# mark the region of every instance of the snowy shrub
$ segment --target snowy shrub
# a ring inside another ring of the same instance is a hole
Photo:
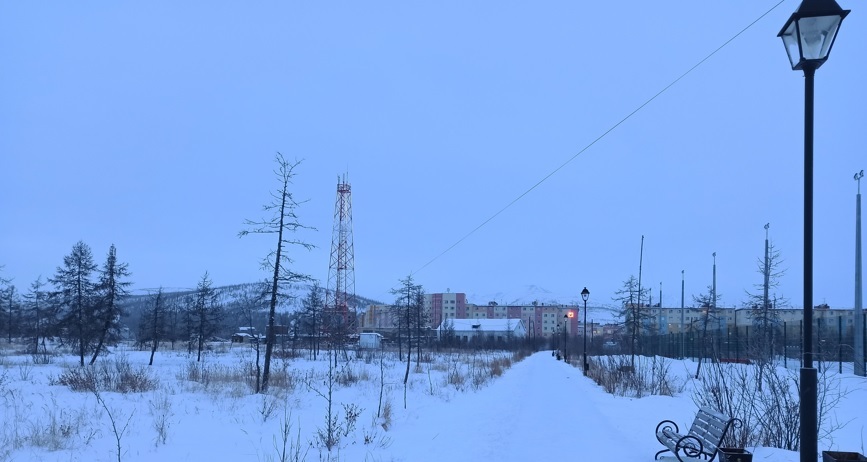
[[[43,346],[36,349],[36,352],[31,355],[32,362],[36,365],[44,365],[51,364],[53,360],[53,354],[50,353],[45,346]]]
[[[336,379],[339,384],[343,386],[348,386],[357,383],[360,379],[359,375],[353,367],[351,363],[347,362],[342,365],[337,374]]]
[[[526,348],[521,348],[513,352],[511,359],[513,363],[519,362],[526,358],[534,352]]]
[[[280,421],[279,434],[273,438],[273,445],[277,456],[276,459],[269,457],[268,460],[276,460],[280,462],[301,462],[305,460],[309,446],[302,455],[301,432],[299,427],[294,441],[290,439],[292,427],[291,422],[291,414],[287,408],[284,408],[284,414]]]
[[[172,402],[169,394],[165,392],[156,393],[149,403],[150,413],[153,419],[152,426],[156,432],[155,445],[166,444],[168,436],[168,431],[171,424],[169,419],[173,415],[172,410]]]
[[[25,362],[17,363],[18,374],[21,381],[29,381],[31,376],[32,371],[34,366],[32,363]]]
[[[272,367],[269,380],[269,387],[274,388],[280,388],[291,392],[298,385],[299,379],[297,372],[293,369],[288,361],[281,361],[277,367]]]
[[[4,389],[4,381],[6,375],[5,371],[0,376],[0,391],[4,400],[5,416],[6,417],[4,425],[0,426],[2,433],[1,447],[11,451],[22,447],[26,439],[24,432],[23,424],[31,413],[32,403],[23,399],[21,391],[13,388]],[[0,456],[0,460],[6,460],[6,459]],[[4,454],[0,451],[0,455]]]
[[[665,358],[653,357],[637,357],[634,365],[627,356],[598,356],[588,359],[589,365],[588,376],[604,389],[608,393],[620,396],[641,397],[648,395],[657,395],[672,396],[683,388],[669,371],[670,364]]]
[[[509,369],[512,365],[512,361],[510,357],[500,357],[492,360],[490,364],[490,373],[491,377],[498,377],[502,375],[505,370]]]
[[[249,375],[245,365],[240,365],[236,367],[218,364],[208,364],[204,362],[188,361],[181,371],[176,377],[180,380],[185,380],[201,384],[206,390],[218,384],[226,384],[249,383]]]
[[[446,381],[447,385],[455,386],[453,387],[459,391],[463,391],[467,380],[467,378],[457,363],[452,363],[449,368],[446,377]]]
[[[205,367],[204,363],[193,361],[188,361],[177,376],[178,380],[185,380],[200,383],[205,383],[208,372]]]
[[[285,396],[272,394],[273,393],[259,393],[260,405],[258,411],[262,418],[263,423],[267,422],[273,413],[285,399]]]
[[[362,361],[366,364],[371,364],[378,359],[378,351],[371,349],[365,349],[360,352],[360,357]]]
[[[800,447],[800,424],[799,396],[800,378],[798,372],[768,364],[743,365],[739,364],[717,364],[704,368],[699,377],[699,385],[693,393],[693,401],[700,406],[707,405],[725,414],[739,419],[744,425],[735,428],[725,442],[740,445],[731,447],[762,446],[798,451]],[[835,409],[846,395],[846,391],[840,388],[839,378],[828,373],[828,368],[824,367],[818,378],[818,404],[819,438],[825,438],[845,425],[831,419]]]
[[[125,422],[123,420],[122,410],[116,409],[112,409],[103,399],[98,390],[94,390],[93,393],[97,401],[102,407],[108,417],[115,444],[117,461],[122,462],[122,457],[124,453],[122,441],[124,436],[128,434],[129,427],[135,413],[135,408],[127,414]]]
[[[391,426],[392,422],[393,412],[391,402],[389,399],[383,405],[380,420],[381,418],[381,425],[384,430],[388,431]]]
[[[430,368],[435,371],[441,372],[445,372],[449,371],[450,364],[444,361],[436,361],[431,364]]]
[[[489,381],[490,377],[486,372],[486,369],[478,368],[472,371],[472,385],[474,390],[478,390],[481,388]]]
[[[699,384],[693,392],[693,400],[697,406],[708,406],[726,415],[739,419],[742,424],[738,427],[734,428],[727,438],[727,442],[737,445],[729,447],[743,447],[754,444],[758,439],[758,431],[755,413],[758,408],[755,401],[758,399],[759,389],[749,367],[733,364],[714,363],[703,369],[698,379]]]
[[[30,445],[54,451],[73,447],[79,441],[86,445],[96,437],[97,431],[90,427],[89,423],[90,419],[84,410],[74,410],[62,408],[52,395],[51,403],[43,406],[43,414],[37,416],[33,421],[28,421],[30,430],[27,436],[27,440]]]
[[[349,403],[351,404],[343,404],[344,414],[344,422],[342,426],[344,437],[348,437],[355,429],[358,417],[360,416],[364,409],[355,404]]]
[[[149,370],[142,366],[134,369],[124,356],[117,356],[114,361],[103,360],[93,366],[77,367],[68,367],[56,378],[49,383],[67,386],[74,391],[95,391],[102,390],[123,393],[134,393],[155,390],[159,384],[158,378],[152,376]]]
[[[376,449],[387,449],[392,443],[391,438],[386,435],[380,434],[379,428],[382,426],[384,430],[387,430],[384,425],[377,425],[377,419],[374,415],[373,420],[369,428],[363,429],[363,443],[367,446],[372,446]]]
[[[8,376],[8,371],[7,369],[3,369],[0,373],[0,394],[4,395],[5,397],[6,391],[6,385],[7,385],[9,381]]]

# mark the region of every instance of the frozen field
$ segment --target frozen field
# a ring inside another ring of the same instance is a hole
[[[638,399],[608,394],[575,368],[542,351],[519,361],[507,352],[424,353],[420,366],[413,359],[404,396],[405,362],[397,362],[397,352],[350,353],[351,361],[340,360],[329,377],[327,356],[276,360],[272,367],[272,386],[267,394],[254,394],[248,369],[253,356],[248,346],[219,347],[209,352],[200,364],[185,351],[157,352],[153,366],[147,367],[149,353],[120,347],[98,363],[96,377],[116,377],[124,369],[132,386],[154,389],[122,393],[107,391],[73,391],[65,384],[76,377],[73,356],[54,356],[49,364],[34,364],[31,356],[0,355],[0,421],[0,461],[198,461],[490,461],[599,460],[650,461],[661,447],[652,434],[658,422],[667,418],[688,426],[697,408],[693,401],[695,362],[671,361],[669,370],[679,390],[675,396],[651,396]],[[867,381],[845,372],[835,376],[845,395],[833,418],[845,426],[820,442],[819,448],[863,452],[867,402]],[[757,462],[796,462],[799,454],[778,449],[752,448]],[[329,390],[331,395],[331,432],[328,424]]]

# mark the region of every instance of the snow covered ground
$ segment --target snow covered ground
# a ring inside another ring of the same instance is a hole
[[[158,352],[147,374],[159,379],[155,390],[135,393],[101,392],[102,405],[93,392],[76,392],[56,382],[75,360],[72,356],[54,357],[50,365],[34,365],[31,356],[0,355],[0,461],[118,461],[138,461],[277,461],[281,460],[398,461],[489,461],[594,460],[650,461],[661,447],[652,434],[658,422],[667,418],[688,426],[696,410],[691,395],[695,362],[673,361],[670,369],[684,389],[674,397],[652,396],[639,399],[609,395],[578,370],[542,351],[510,365],[507,352],[432,354],[431,362],[412,363],[404,406],[404,363],[398,363],[396,353],[387,353],[381,362],[378,353],[363,354],[334,370],[332,406],[337,443],[329,453],[321,436],[327,427],[328,368],[326,358],[276,360],[273,386],[267,395],[252,394],[243,372],[252,358],[249,347],[237,346],[209,352],[201,365],[185,352]],[[822,449],[864,452],[867,399],[867,381],[844,371],[839,382],[849,392],[835,412],[838,420],[847,424],[818,445]],[[133,371],[146,368],[149,353],[120,347],[102,361],[107,370],[129,362]],[[768,448],[750,448],[759,462],[796,462],[798,453]]]

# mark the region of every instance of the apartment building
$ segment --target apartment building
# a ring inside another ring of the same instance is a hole
[[[707,309],[693,307],[683,308],[649,308],[643,307],[642,310],[649,310],[649,328],[653,329],[660,334],[677,333],[700,329],[704,320]],[[756,310],[752,308],[734,308],[718,307],[710,313],[708,329],[724,329],[736,327],[753,326]],[[854,319],[852,309],[831,309],[825,305],[821,305],[813,310],[813,320],[825,326],[835,326],[842,325],[844,330],[852,328]],[[799,308],[779,308],[773,310],[781,324],[798,325],[803,319],[803,310]]]
[[[434,293],[425,295],[425,311],[430,314],[431,326],[435,327],[440,325],[444,319],[511,319],[522,320],[530,336],[546,337],[555,333],[561,334],[565,328],[567,335],[580,335],[583,329],[580,325],[577,306],[567,305],[548,305],[542,304],[520,305],[500,305],[493,302],[483,305],[478,305],[467,302],[465,293]]]

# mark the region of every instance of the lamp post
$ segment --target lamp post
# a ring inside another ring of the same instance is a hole
[[[584,336],[583,342],[584,346],[583,351],[583,372],[586,377],[588,372],[587,347],[587,303],[590,293],[586,287],[582,290],[581,294],[584,304]]]
[[[564,362],[568,362],[567,353],[567,326],[569,318],[569,313],[565,314],[564,313],[563,330],[563,358]]]
[[[803,335],[803,366],[800,371],[800,462],[816,462],[818,453],[817,428],[817,372],[813,365],[812,319],[813,279],[813,123],[814,81],[815,71],[827,60],[842,21],[850,11],[842,9],[835,0],[804,0],[786,22],[778,35],[782,39],[793,70],[803,70],[805,78],[804,170],[804,234]]]
[[[557,326],[557,331],[552,332],[552,338],[553,336],[554,343],[558,343],[558,338],[557,333],[560,329],[561,325],[558,321]],[[561,358],[562,345],[557,344],[557,360],[560,360]]]

